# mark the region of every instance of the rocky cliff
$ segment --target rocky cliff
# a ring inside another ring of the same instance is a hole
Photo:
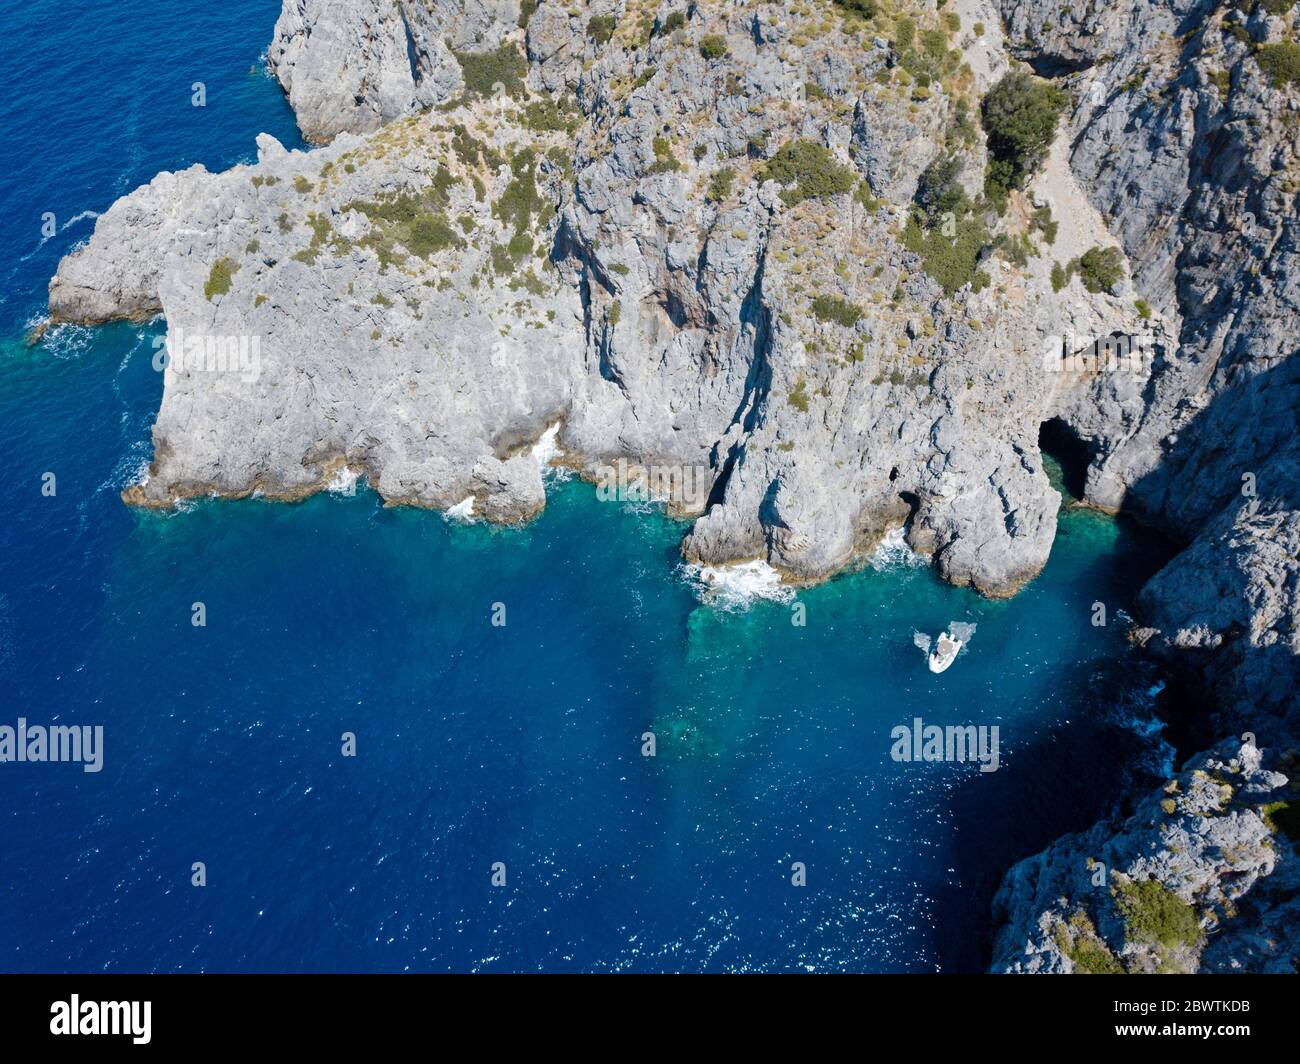
[[[977,187],[985,158],[973,115],[1001,52],[983,46],[983,78],[960,57],[974,30],[922,6],[909,17],[913,42],[906,52],[853,13],[828,5],[798,11],[740,3],[569,11],[545,1],[523,15],[512,6],[286,3],[270,55],[309,136],[335,138],[313,153],[286,153],[265,137],[255,167],[164,174],[105,213],[89,246],[65,260],[50,287],[54,320],[95,320],[160,311],[183,336],[259,336],[263,363],[257,379],[171,366],[155,431],[155,466],[129,500],[159,506],[199,493],[295,496],[322,486],[340,465],[364,473],[387,500],[448,508],[473,495],[477,511],[508,521],[535,513],[543,501],[536,468],[515,453],[557,419],[568,460],[591,474],[617,457],[705,481],[702,492],[669,491],[679,513],[701,515],[683,545],[687,556],[712,563],[764,558],[794,580],[819,580],[845,566],[908,518],[910,539],[952,581],[1007,595],[1042,568],[1054,534],[1058,498],[1045,477],[1036,440],[1062,382],[1041,370],[1041,339],[1064,314],[1136,329],[1132,305],[1104,293],[1056,295],[1045,283],[1045,267],[991,262],[982,287],[937,283],[903,237],[920,173],[941,154],[962,158],[966,183]]]
[[[1076,102],[1069,124],[1070,168],[1129,255],[1136,290],[1169,321],[1174,339],[1139,392],[1119,378],[1100,376],[1073,394],[1058,414],[1090,456],[1084,495],[1099,507],[1127,510],[1162,528],[1186,548],[1141,590],[1138,640],[1205,691],[1219,729],[1255,735],[1266,759],[1295,775],[1300,602],[1300,360],[1293,358],[1300,282],[1295,205],[1300,180],[1296,138],[1300,101],[1286,63],[1298,25],[1293,4],[1133,0],[1084,8],[1047,0],[1002,0],[1012,52],[1068,88]],[[1087,970],[1114,954],[1131,970],[1296,970],[1300,965],[1294,841],[1295,785],[1257,769],[1261,755],[1231,739],[1219,753],[1195,757],[1163,793],[1141,800],[1138,814],[1066,840],[1012,870],[997,901],[1003,923],[994,960],[997,970]],[[1150,939],[1124,912],[1126,875],[1159,884],[1170,896],[1153,898],[1169,913],[1190,906],[1194,927],[1178,950]],[[1087,864],[1104,862],[1121,874],[1097,888]],[[1222,789],[1222,802],[1212,807],[1206,790]],[[1280,873],[1260,880],[1278,861]]]
[[[1294,727],[1297,643],[1296,372],[1287,339],[1295,288],[1291,127],[1300,102],[1261,71],[1256,45],[1286,34],[1291,16],[1230,17],[1212,4],[1125,2],[1088,9],[1046,0],[928,0],[697,4],[463,0],[285,0],[268,58],[315,150],[292,153],[263,136],[255,165],[164,174],[107,210],[88,245],[63,260],[49,290],[54,322],[166,315],[170,356],[149,474],[125,498],[155,507],[196,495],[302,497],[348,469],[390,501],[524,521],[546,503],[533,445],[555,425],[565,461],[594,479],[614,460],[670,473],[657,486],[690,525],[683,554],[713,565],[761,559],[794,583],[821,580],[857,560],[894,527],[950,582],[1010,595],[1045,564],[1059,507],[1038,448],[1044,422],[1068,432],[1088,456],[1087,500],[1158,524],[1188,547],[1142,591],[1142,642],[1209,681],[1228,729],[1257,731],[1271,767],[1250,762],[1251,788],[1267,780]],[[1061,133],[1008,189],[984,184],[997,165],[980,124],[981,100],[1021,60],[1063,89]],[[1051,953],[1076,854],[1068,841],[1013,872],[1002,895],[999,964],[1067,970],[1068,951]],[[1118,845],[1110,866],[1137,883],[1157,874]],[[1113,335],[1142,355],[1115,368],[1094,342]],[[255,339],[256,363],[221,358]],[[1136,837],[1157,823],[1098,827]],[[1279,883],[1258,859],[1255,880]]]

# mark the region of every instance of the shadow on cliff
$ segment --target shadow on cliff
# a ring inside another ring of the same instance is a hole
[[[1300,354],[1293,354],[1264,369],[1250,372],[1248,338],[1237,337],[1226,350],[1216,373],[1221,391],[1179,428],[1161,463],[1132,484],[1127,493],[1122,513],[1170,538],[1175,546],[1159,573],[1225,511],[1234,512],[1254,498],[1262,512],[1300,509],[1300,437],[1295,412],[1300,409]],[[1210,654],[1185,652],[1162,655],[1183,696],[1169,722],[1181,756],[1190,756],[1221,738],[1223,732],[1259,728],[1258,713],[1273,716],[1239,680],[1256,649],[1251,646],[1244,611],[1239,622],[1222,631],[1223,644]],[[1268,682],[1286,684],[1285,690],[1266,692],[1263,697],[1285,707],[1300,689],[1300,660],[1296,659],[1288,681],[1284,670],[1273,673]],[[1235,565],[1236,550],[1221,549],[1211,555],[1218,565]],[[1173,611],[1180,624],[1195,620]],[[1135,609],[1138,624],[1151,621]],[[1284,574],[1271,581],[1280,585],[1286,583]],[[1182,575],[1195,580],[1195,572]]]

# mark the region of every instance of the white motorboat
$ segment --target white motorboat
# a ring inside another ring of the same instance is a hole
[[[963,640],[958,639],[947,632],[943,632],[939,636],[928,657],[929,668],[932,673],[941,673],[951,666],[964,644]]]

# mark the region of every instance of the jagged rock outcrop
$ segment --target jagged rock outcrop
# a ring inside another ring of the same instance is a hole
[[[1068,836],[1009,871],[993,905],[1001,922],[994,945],[993,971],[1019,973],[1193,972],[1201,969],[1294,972],[1300,964],[1300,939],[1293,933],[1300,922],[1300,863],[1296,859],[1296,824],[1288,777],[1261,767],[1261,750],[1250,743],[1231,738],[1214,750],[1195,757],[1161,789],[1141,799],[1130,817],[1099,822],[1086,832]]]
[[[1209,668],[1230,727],[1270,732],[1272,715],[1294,706],[1300,682],[1300,559],[1274,538],[1300,521],[1300,436],[1296,432],[1300,384],[1294,327],[1300,308],[1300,264],[1295,206],[1300,174],[1293,127],[1300,105],[1295,88],[1275,85],[1260,67],[1257,47],[1295,30],[1297,11],[1273,18],[1259,5],[1248,19],[1231,6],[1203,0],[1132,0],[1082,9],[1053,0],[1003,1],[1008,36],[1017,52],[1046,73],[1066,72],[1077,103],[1071,119],[1071,167],[1133,261],[1135,290],[1170,322],[1175,335],[1138,395],[1121,375],[1100,376],[1065,405],[1062,415],[1092,454],[1085,496],[1099,506],[1130,511],[1193,546],[1143,592],[1147,644],[1170,659]],[[1210,608],[1204,589],[1212,586],[1228,595]],[[1296,735],[1294,719],[1283,730]]]
[[[369,132],[386,123],[447,101],[462,86],[461,70],[453,51],[475,52],[498,47],[519,19],[519,0],[440,0],[436,4],[417,0],[285,0],[267,54],[268,64],[287,94],[305,139],[324,143],[341,132]]]
[[[386,126],[301,155],[263,139],[257,165],[214,175],[197,169],[161,178],[108,210],[87,247],[66,259],[51,284],[51,315],[68,321],[161,309],[178,337],[259,337],[260,374],[210,373],[173,361],[155,431],[155,464],[127,499],[157,506],[194,494],[297,496],[325,485],[341,465],[363,473],[387,500],[448,508],[473,495],[476,512],[508,521],[534,513],[543,504],[535,465],[513,458],[556,420],[568,460],[592,477],[616,458],[675,471],[706,489],[692,494],[668,485],[677,512],[700,517],[683,545],[688,558],[715,564],[761,557],[795,580],[824,579],[910,517],[909,536],[949,580],[997,595],[1012,593],[1042,567],[1051,545],[1059,500],[1044,474],[1036,436],[1062,385],[1040,365],[1041,337],[1066,310],[1044,281],[1003,264],[989,289],[943,292],[900,238],[919,172],[968,124],[983,85],[964,73],[911,90],[893,46],[855,23],[722,4],[685,14],[669,5],[585,22],[544,0],[519,29],[517,8],[436,4],[417,16],[410,5],[343,5],[287,0],[271,56],[305,127],[322,134]],[[449,103],[390,121],[434,102],[392,57],[432,55],[451,22],[479,43]],[[791,148],[817,172],[769,181],[768,160]],[[1087,317],[1115,318],[1115,299],[1073,294]],[[978,184],[983,144],[965,132],[966,177]],[[921,8],[921,29],[944,41],[953,31]],[[1022,310],[1007,300],[1027,283],[1042,290]]]
[[[1295,205],[1300,182],[1294,127],[1300,104],[1295,87],[1276,84],[1259,63],[1266,47],[1295,35],[1297,11],[1275,16],[1256,4],[1249,16],[1231,6],[1202,0],[1133,0],[1084,8],[1049,0],[1001,0],[1009,38],[1016,52],[1045,74],[1063,75],[1077,102],[1071,119],[1070,167],[1129,255],[1136,290],[1167,322],[1171,334],[1142,381],[1113,373],[1085,382],[1064,396],[1059,414],[1091,454],[1084,493],[1096,506],[1130,511],[1188,545],[1140,591],[1135,638],[1204,691],[1219,728],[1257,735],[1272,763],[1292,766],[1300,731],[1300,437],[1296,432],[1300,377],[1294,334],[1300,288]],[[1300,878],[1293,845],[1259,834],[1259,817],[1231,803],[1229,823],[1215,810],[1202,810],[1194,832],[1174,832],[1148,801],[1145,813],[1063,841],[1011,872],[998,899],[1002,920],[995,970],[1073,970],[1069,950],[1102,964],[1097,934],[1114,948],[1123,937],[1097,923],[1079,867],[1080,847],[1127,857],[1151,849],[1200,860],[1161,878],[1187,901],[1235,902],[1216,911],[1208,944],[1169,961],[1182,971],[1297,970]],[[1213,831],[1228,831],[1208,852],[1202,843]],[[1294,785],[1277,799],[1295,808]],[[1137,969],[1159,963],[1145,954]]]

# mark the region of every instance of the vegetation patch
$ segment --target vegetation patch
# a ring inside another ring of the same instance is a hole
[[[919,179],[914,208],[902,236],[904,246],[921,257],[925,270],[950,296],[968,283],[977,291],[986,287],[990,280],[987,274],[977,268],[978,257],[989,242],[989,232],[976,215],[976,208],[958,182],[964,163],[958,155],[940,158],[927,167]]]
[[[1261,69],[1272,81],[1275,87],[1283,87],[1300,82],[1300,44],[1290,41],[1283,41],[1278,43],[1260,45],[1256,51],[1256,59]]]
[[[1169,948],[1198,946],[1201,941],[1202,934],[1194,908],[1156,879],[1119,881],[1114,889],[1116,904],[1125,921],[1127,938],[1130,942],[1148,945],[1159,945]]]
[[[493,94],[496,86],[500,85],[506,94],[513,97],[522,94],[524,87],[523,78],[527,71],[527,61],[514,44],[507,42],[493,51],[480,53],[452,52],[461,67],[467,93],[479,96],[489,96]]]
[[[915,200],[927,224],[933,224],[947,214],[955,215],[968,213],[970,208],[967,195],[958,180],[964,167],[964,161],[960,156],[953,155],[936,159],[920,174]]]
[[[794,388],[788,393],[787,400],[791,406],[803,413],[807,413],[809,406],[809,401],[805,379],[801,377],[797,382]]]
[[[666,137],[655,137],[652,143],[655,159],[648,172],[652,174],[675,172],[681,168],[680,162],[673,153],[671,143]]]
[[[398,245],[422,259],[449,247],[465,247],[464,241],[455,233],[445,214],[455,180],[445,167],[440,167],[431,185],[424,190],[395,193],[370,201],[350,201],[343,210],[356,210],[366,215],[373,229],[360,243],[376,252],[383,268],[399,260]]]
[[[666,17],[659,30],[660,34],[669,34],[686,26],[686,16],[684,12],[680,11],[674,11]]]
[[[1043,160],[1054,138],[1058,121],[1069,102],[1067,94],[1055,85],[1026,73],[1017,71],[1006,74],[986,95],[980,108],[990,157],[985,182],[985,192],[990,202],[1004,212],[1009,189],[1022,187]]]
[[[1078,973],[1107,975],[1124,974],[1123,967],[1103,940],[1099,937],[1091,920],[1083,910],[1077,910],[1071,917],[1068,924],[1058,924],[1052,936],[1060,952],[1070,959]]]
[[[207,300],[211,301],[214,295],[226,295],[230,292],[233,275],[239,269],[238,264],[228,258],[223,257],[216,260],[211,266],[209,276],[204,286],[204,293]]]
[[[699,45],[699,50],[702,57],[709,61],[720,59],[727,55],[728,49],[725,37],[718,35],[709,35],[702,38]]]
[[[333,232],[329,218],[312,212],[308,217],[308,224],[312,231],[312,237],[308,246],[293,255],[294,259],[313,266],[318,258],[321,250],[332,236],[337,246],[342,246],[345,242]]]
[[[979,255],[989,242],[989,234],[982,222],[972,216],[953,221],[950,236],[941,225],[925,231],[915,216],[910,219],[903,233],[903,244],[921,257],[925,271],[938,282],[947,294],[951,295],[969,283],[975,291],[980,291],[991,282],[986,272],[977,269]]]
[[[1260,811],[1267,827],[1276,834],[1280,832],[1293,842],[1300,842],[1300,804],[1295,804],[1284,801],[1277,801],[1261,807]]]
[[[837,162],[828,148],[812,140],[800,139],[783,145],[760,171],[760,181],[774,180],[786,187],[782,197],[787,206],[792,207],[807,199],[824,197],[853,191],[858,179],[854,170]]]
[[[711,202],[723,202],[730,194],[736,171],[730,167],[724,167],[713,174],[705,197]]]
[[[576,131],[580,123],[576,108],[572,106],[572,100],[566,99],[561,104],[548,98],[531,102],[526,105],[523,118],[524,124],[529,130],[536,132],[565,132],[571,134]]]
[[[586,35],[597,43],[602,45],[608,43],[617,28],[617,21],[613,15],[594,16],[589,19],[586,29]]]
[[[849,19],[866,20],[876,17],[879,12],[879,8],[876,0],[832,0],[833,6]]]
[[[846,327],[852,327],[864,314],[863,308],[836,296],[818,296],[812,301],[811,308],[813,313],[820,321],[836,323]]]
[[[1123,255],[1119,248],[1114,246],[1103,248],[1095,246],[1083,254],[1077,261],[1077,271],[1086,289],[1093,294],[1112,290],[1123,277]]]

